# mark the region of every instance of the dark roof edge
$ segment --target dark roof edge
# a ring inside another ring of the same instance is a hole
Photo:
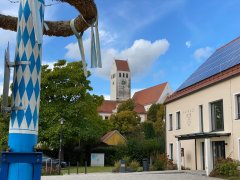
[[[240,64],[237,65],[219,73],[212,76],[195,84],[174,93],[170,96],[168,97],[164,103],[164,104],[168,104],[172,102],[177,100],[195,93],[201,90],[212,86],[219,83],[227,80],[236,76],[240,74]]]

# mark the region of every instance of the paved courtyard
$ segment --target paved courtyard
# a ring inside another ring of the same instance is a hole
[[[174,171],[168,172],[170,171],[166,171],[164,172],[152,172],[132,173],[99,173],[83,174],[73,175],[53,176],[44,176],[43,175],[42,180],[172,180],[170,179],[177,180],[204,180],[209,179],[213,180],[217,178],[212,178],[204,176],[200,173],[194,172],[187,172],[189,173],[183,172]]]

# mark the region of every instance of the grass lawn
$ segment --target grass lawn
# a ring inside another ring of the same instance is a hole
[[[112,169],[115,167],[87,167],[87,173],[91,173],[102,172],[112,172]],[[72,173],[77,173],[77,167],[70,167],[70,175]],[[64,174],[68,174],[68,170],[69,168],[65,168],[61,170],[61,173]],[[81,173],[85,173],[85,168],[83,167],[79,167],[78,172]]]

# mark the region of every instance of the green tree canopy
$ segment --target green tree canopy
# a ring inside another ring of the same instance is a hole
[[[133,100],[131,99],[129,99],[125,101],[120,104],[119,105],[117,109],[117,111],[118,113],[124,111],[133,111],[135,106],[135,104]]]
[[[63,127],[63,141],[64,145],[78,143],[84,143],[91,142],[91,144],[98,142],[101,136],[109,130],[107,122],[103,121],[98,114],[97,109],[103,101],[103,97],[101,96],[92,95],[88,92],[92,90],[90,82],[84,75],[82,68],[82,64],[79,62],[74,62],[68,63],[64,60],[60,60],[54,65],[54,69],[49,69],[47,65],[42,67],[41,101],[40,111],[39,140],[42,142],[48,142],[50,147],[55,148],[59,148],[59,142],[60,124],[59,119],[61,118],[65,119]]]
[[[113,113],[110,117],[110,123],[111,123],[113,128],[117,130],[121,133],[125,135],[131,134],[130,133],[135,131],[139,126],[140,122],[140,117],[135,112],[131,111],[121,111],[121,112],[114,114]]]
[[[142,125],[144,133],[145,139],[152,139],[156,137],[154,126],[153,122],[149,121],[145,121],[147,122],[142,123]]]

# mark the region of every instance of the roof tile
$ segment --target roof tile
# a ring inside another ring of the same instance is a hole
[[[162,94],[167,84],[167,82],[160,84],[143,90],[136,92],[133,97],[133,100],[137,103],[145,106],[146,105],[153,104],[157,102]]]

